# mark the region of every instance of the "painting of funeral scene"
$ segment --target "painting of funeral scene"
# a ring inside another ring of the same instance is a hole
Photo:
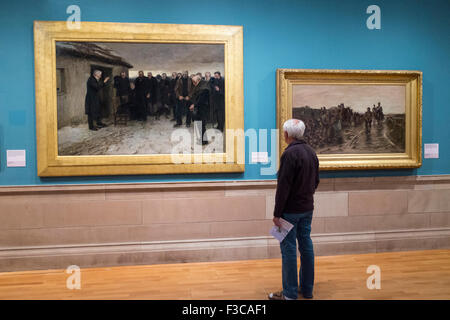
[[[218,44],[112,43],[85,42],[56,42],[56,71],[58,134],[58,155],[124,155],[147,154],[170,154],[180,140],[171,138],[174,130],[184,130],[190,134],[192,142],[189,146],[191,151],[208,148],[208,152],[224,152],[225,137],[221,137],[225,124],[224,45]],[[197,104],[191,111],[194,98]],[[202,141],[202,132],[207,131]]]
[[[304,138],[319,154],[399,153],[405,152],[405,87],[401,85],[352,85],[348,84],[336,85],[320,84],[308,85],[299,84],[293,86],[293,117],[304,121],[306,127]]]

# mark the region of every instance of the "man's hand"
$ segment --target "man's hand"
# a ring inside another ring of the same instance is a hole
[[[150,98],[150,94],[147,94],[146,97],[149,98]]]
[[[274,217],[273,220],[274,225],[280,228],[282,227],[280,220],[280,218],[278,217]]]
[[[218,86],[215,86],[215,90],[218,91],[220,90]]]
[[[194,104],[192,104],[189,108],[190,111],[193,111],[194,109]]]
[[[111,78],[107,77],[104,79],[104,83],[105,83]]]

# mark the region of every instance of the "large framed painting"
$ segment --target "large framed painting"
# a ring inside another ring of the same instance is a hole
[[[243,91],[243,31],[241,26],[186,25],[82,22],[78,29],[61,21],[34,21],[37,144],[38,176],[118,175],[228,172],[243,172],[246,166],[236,155],[244,153],[244,147],[233,134],[226,134],[244,129]]]
[[[277,69],[277,127],[281,129],[286,119],[295,118],[302,120],[306,126],[304,138],[317,152],[321,169],[326,170],[410,168],[421,167],[421,137],[422,73],[418,71],[331,70],[285,69]],[[286,146],[282,135],[280,133],[280,155]]]

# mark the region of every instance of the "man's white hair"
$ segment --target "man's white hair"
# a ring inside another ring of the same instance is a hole
[[[97,75],[97,74],[101,75],[102,71],[101,71],[97,69],[95,71],[94,69],[93,75]]]
[[[283,131],[288,133],[288,137],[293,138],[297,140],[300,140],[303,136],[305,129],[305,125],[303,121],[296,119],[290,119],[286,121],[285,121],[283,125]]]

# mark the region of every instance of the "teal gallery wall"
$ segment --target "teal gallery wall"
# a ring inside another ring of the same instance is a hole
[[[342,177],[392,175],[423,175],[450,174],[449,84],[450,20],[450,0],[378,0],[374,1],[356,0],[225,0],[221,1],[199,0],[190,1],[182,0],[161,1],[147,0],[88,0],[84,1],[66,0],[32,0],[2,1],[0,7],[0,185],[28,185],[51,184],[221,180],[240,180],[273,179],[275,175],[261,175],[263,165],[247,163],[245,173],[233,174],[165,175],[58,178],[38,178],[36,172],[36,155],[33,29],[33,20],[67,20],[66,8],[74,3],[81,8],[81,20],[105,22],[166,23],[235,25],[244,26],[244,72],[245,128],[272,129],[276,127],[276,85],[275,76],[277,68],[372,69],[420,70],[424,73],[423,90],[423,143],[440,143],[440,159],[425,159],[420,169],[404,170],[322,172],[321,177]],[[27,153],[27,166],[23,168],[6,168],[6,149],[25,149]],[[367,6],[377,4],[381,9],[381,30],[369,30],[366,26]]]

